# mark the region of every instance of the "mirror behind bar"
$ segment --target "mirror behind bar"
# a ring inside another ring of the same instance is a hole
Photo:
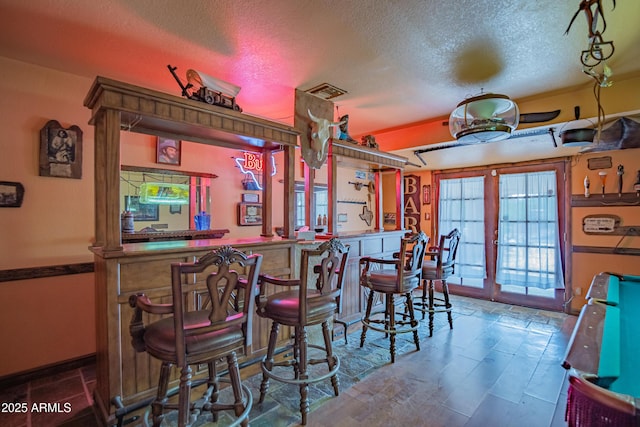
[[[199,173],[121,165],[120,178],[121,212],[129,211],[133,217],[134,232],[122,232],[122,243],[129,243],[155,241],[205,239],[220,238],[229,233],[229,229],[219,229],[197,230],[193,219],[195,215],[203,211],[211,215],[210,180],[218,177],[214,174]],[[141,186],[146,183],[161,183],[167,186],[175,185],[182,188],[189,187],[189,200],[187,204],[171,203],[143,203],[140,192]]]

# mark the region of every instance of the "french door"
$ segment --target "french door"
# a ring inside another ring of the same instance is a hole
[[[437,234],[445,234],[454,228],[460,229],[462,235],[457,258],[455,275],[448,280],[452,293],[508,303],[561,311],[565,300],[564,285],[565,221],[566,167],[563,161],[539,164],[532,164],[450,172],[434,173],[434,182],[437,193],[438,207],[436,214]]]

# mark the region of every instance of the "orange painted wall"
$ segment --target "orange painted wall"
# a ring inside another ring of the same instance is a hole
[[[640,167],[640,148],[623,150],[594,153],[574,158],[571,183],[572,194],[584,197],[584,177],[589,176],[591,197],[597,199],[601,194],[601,187],[598,172],[602,171],[607,172],[607,176],[605,188],[605,193],[617,193],[616,171],[619,164],[623,164],[625,172],[623,176],[623,193],[631,193]],[[572,253],[571,274],[574,298],[571,304],[572,310],[578,310],[585,302],[584,297],[594,275],[604,271],[622,274],[640,275],[640,264],[638,256],[611,254]],[[621,226],[636,226],[640,229],[640,196],[637,205],[621,206],[589,207],[574,207],[571,211],[571,225],[572,245],[580,246],[616,247],[620,243],[620,247],[640,249],[640,236],[633,236],[625,237],[621,242],[622,236],[585,234],[582,229],[582,222],[585,215],[612,214],[621,217]],[[588,159],[611,157],[612,168],[591,170],[588,167]]]
[[[0,58],[0,68],[3,76],[0,80],[0,121],[3,132],[0,142],[0,180],[21,182],[25,189],[25,197],[21,208],[0,208],[0,270],[88,262],[93,260],[87,248],[91,244],[93,233],[93,145],[92,129],[86,124],[90,113],[81,103],[91,84],[89,80],[52,70]],[[0,377],[10,374],[95,353],[94,282],[92,273],[70,276],[61,276],[38,280],[27,280],[0,283],[0,365]],[[38,161],[40,130],[52,118],[65,126],[78,125],[84,132],[84,163],[82,179],[39,177]]]

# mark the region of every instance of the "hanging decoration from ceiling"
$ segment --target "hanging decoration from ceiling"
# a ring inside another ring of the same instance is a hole
[[[581,52],[580,60],[582,65],[583,72],[594,79],[594,94],[597,104],[598,119],[596,136],[595,141],[599,141],[603,123],[605,117],[605,113],[601,103],[600,90],[603,87],[609,87],[614,83],[611,79],[613,73],[607,62],[612,56],[615,50],[613,41],[605,41],[604,37],[604,33],[607,27],[603,8],[602,4],[602,0],[582,0],[577,11],[573,16],[564,34],[568,34],[575,20],[582,10],[585,14],[588,28],[587,40],[588,40],[587,48]],[[612,0],[613,7],[612,10],[615,9],[616,1]]]
[[[507,139],[519,124],[519,110],[517,104],[505,95],[489,93],[482,93],[479,95],[468,98],[458,104],[449,117],[449,126],[451,135],[461,142],[478,143],[498,141]]]

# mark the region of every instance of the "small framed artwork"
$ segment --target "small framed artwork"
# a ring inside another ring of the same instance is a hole
[[[423,194],[423,204],[426,205],[430,204],[431,200],[431,186],[429,185],[424,185],[422,186]]]
[[[49,120],[40,132],[40,146],[39,175],[43,176],[69,178],[78,179],[82,179],[82,131],[78,126],[74,125],[68,128],[64,128],[55,120]]]
[[[125,205],[129,211],[133,214],[133,221],[159,221],[159,204],[148,204],[140,203],[140,196],[125,196]]]
[[[22,203],[24,194],[24,188],[22,184],[18,182],[0,181],[0,207],[20,207]]]
[[[337,222],[342,223],[344,223],[348,221],[348,217],[347,213],[338,213],[337,220]]]
[[[170,214],[181,214],[182,212],[182,205],[178,204],[174,204],[176,205],[169,205],[169,210]]]
[[[254,193],[243,193],[242,196],[242,202],[247,203],[259,203],[259,195]]]
[[[162,137],[157,137],[156,158],[156,162],[160,164],[179,165],[181,164],[181,141]]]
[[[385,212],[383,215],[383,220],[384,224],[391,225],[395,225],[396,221],[396,215],[395,213]]]
[[[238,203],[238,226],[261,225],[262,223],[262,204],[256,203]]]

